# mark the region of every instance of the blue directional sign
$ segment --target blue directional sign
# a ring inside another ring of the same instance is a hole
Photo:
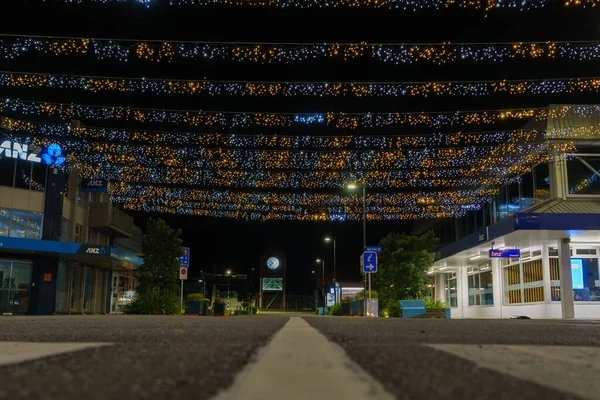
[[[367,246],[365,250],[365,251],[370,252],[382,252],[382,247],[380,246]]]
[[[368,273],[373,273],[377,272],[377,253],[375,252],[364,252],[363,255],[363,272]]]
[[[520,258],[521,256],[520,249],[506,249],[500,250],[494,249],[490,249],[489,252],[489,257],[492,258]]]
[[[183,267],[187,267],[189,266],[189,262],[190,248],[188,247],[182,247],[182,249],[184,252],[184,254],[183,255],[179,257],[180,266]]]

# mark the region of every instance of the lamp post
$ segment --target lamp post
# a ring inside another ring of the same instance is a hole
[[[314,277],[316,286],[317,286],[317,294],[318,292],[318,281],[317,276],[314,269],[313,271],[312,269],[311,274]],[[319,295],[315,296],[315,309],[318,310],[318,296]]]
[[[324,265],[324,259],[317,259],[316,262],[322,264],[322,294],[324,302],[323,305],[323,312],[324,314],[324,309],[326,305],[326,301],[325,284]]]
[[[362,212],[363,228],[363,252],[366,251],[367,244],[366,233],[366,188],[364,183],[361,187],[362,187],[362,198],[363,208]],[[367,277],[364,273],[364,281],[363,279],[364,289],[363,295],[364,301],[364,309],[366,312],[367,302]],[[352,190],[359,188],[354,184],[351,184],[347,187]],[[370,274],[369,277],[370,280]],[[360,271],[363,272],[365,271]]]
[[[230,310],[230,281],[232,272],[231,269],[227,269],[226,271],[227,281],[227,310]]]
[[[337,281],[336,278],[336,239],[334,236],[333,238],[329,237],[325,237],[325,242],[329,242],[333,241],[334,264],[333,278],[334,288]],[[334,291],[335,295],[334,294],[335,303],[337,303],[337,291],[335,287]]]

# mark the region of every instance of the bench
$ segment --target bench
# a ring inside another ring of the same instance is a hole
[[[400,304],[401,316],[403,318],[410,318],[415,317],[426,314],[425,304],[424,300],[400,300]]]

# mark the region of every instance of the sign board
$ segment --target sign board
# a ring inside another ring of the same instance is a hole
[[[179,271],[179,279],[182,280],[187,280],[188,276],[188,268],[186,267],[181,267]]]
[[[79,254],[89,255],[96,256],[110,256],[110,247],[106,246],[81,245],[77,252]]]
[[[98,179],[91,178],[87,179],[81,179],[80,192],[108,192],[108,181],[105,179]]]
[[[382,252],[382,247],[380,246],[367,246],[365,250],[367,252]]]
[[[579,258],[580,259],[571,259],[572,286],[573,289],[584,289],[583,265],[583,260]]]
[[[363,268],[363,272],[368,273],[373,273],[377,272],[377,253],[375,252],[364,252],[363,255],[362,260]]]
[[[489,252],[489,258],[520,258],[521,256],[520,249],[506,249],[500,250],[490,249]]]
[[[182,247],[182,249],[184,253],[183,255],[179,257],[180,266],[184,267],[188,267],[189,266],[189,262],[190,248],[188,247]]]

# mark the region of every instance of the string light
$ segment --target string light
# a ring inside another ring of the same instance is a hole
[[[485,10],[485,12],[495,9],[507,9],[521,11],[544,8],[549,4],[550,0],[454,0],[169,0],[169,5],[182,6],[190,5],[197,6],[203,6],[214,5],[267,7],[290,8],[339,8],[343,7],[356,8],[372,8],[399,9],[411,11],[419,11],[425,9],[443,10],[451,8]],[[103,4],[114,3],[132,3],[149,7],[160,2],[156,0],[44,0],[67,3],[99,3]],[[598,2],[597,0],[568,0],[561,5],[565,7],[595,7]]]
[[[179,95],[240,96],[292,96],[335,97],[342,96],[365,97],[411,97],[451,96],[485,96],[495,94],[519,95],[528,94],[541,95],[586,92],[597,92],[600,88],[600,78],[568,78],[554,79],[442,82],[337,82],[327,83],[305,82],[255,82],[161,79],[86,76],[55,75],[40,73],[0,72],[0,86],[23,88],[52,88],[81,90],[95,93],[104,92],[124,92]],[[294,122],[313,123],[323,122],[325,118],[323,115],[295,118]]]
[[[442,65],[454,62],[492,62],[497,63],[523,59],[559,59],[575,61],[587,61],[600,59],[600,41],[589,41],[569,42],[563,41],[492,43],[412,43],[408,44],[394,43],[290,43],[171,41],[68,37],[37,36],[0,34],[0,57],[7,59],[15,59],[23,56],[37,54],[50,55],[63,57],[69,55],[84,55],[100,60],[110,60],[124,62],[135,60],[154,62],[170,62],[177,59],[200,61],[228,61],[265,64],[278,63],[292,63],[322,59],[336,59],[348,61],[360,58],[371,58],[383,63],[396,64],[411,64],[419,62],[425,62]]]
[[[175,110],[130,108],[126,106],[104,106],[26,101],[15,99],[0,98],[0,112],[17,113],[23,115],[44,115],[56,117],[65,120],[81,119],[86,120],[120,120],[151,123],[167,123],[181,125],[228,128],[230,129],[254,126],[271,127],[286,127],[305,124],[295,120],[294,114],[286,113]],[[412,126],[423,125],[438,129],[445,126],[491,124],[502,121],[517,120],[544,120],[564,117],[568,114],[579,117],[590,117],[600,113],[600,105],[562,105],[542,108],[473,111],[399,113],[354,113],[332,112],[326,113],[323,124],[339,129],[355,129],[359,127],[372,128],[381,128],[399,125],[407,125]],[[295,114],[307,116],[311,114]]]

